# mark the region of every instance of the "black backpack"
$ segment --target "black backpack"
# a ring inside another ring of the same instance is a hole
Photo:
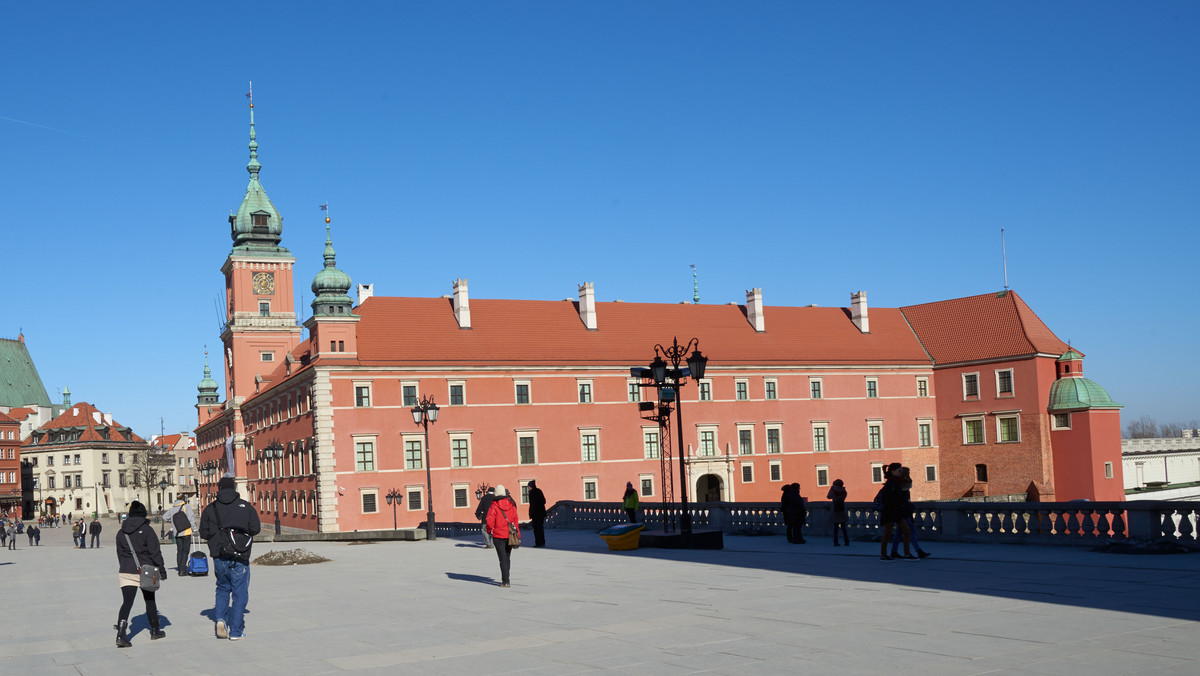
[[[191,526],[190,522],[182,506],[172,517],[172,522],[177,535],[182,533],[190,528]]]

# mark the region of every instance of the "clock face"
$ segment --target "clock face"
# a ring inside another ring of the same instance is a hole
[[[274,291],[274,274],[270,272],[258,272],[253,275],[253,292],[257,295],[271,295]]]

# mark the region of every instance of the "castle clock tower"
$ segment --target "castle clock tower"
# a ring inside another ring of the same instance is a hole
[[[295,259],[287,249],[281,246],[282,218],[259,181],[260,164],[258,160],[253,104],[250,100],[250,162],[246,166],[251,178],[238,212],[229,217],[233,247],[222,268],[226,287],[226,324],[221,336],[224,348],[226,402],[239,407],[242,400],[255,393],[259,380],[274,371],[301,339],[302,328],[298,325],[294,306],[293,269]]]

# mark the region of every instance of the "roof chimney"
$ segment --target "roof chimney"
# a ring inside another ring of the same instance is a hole
[[[761,288],[755,288],[746,291],[746,307],[747,319],[754,328],[756,332],[765,332],[765,324],[763,312],[762,295]]]
[[[578,287],[579,295],[579,314],[583,323],[588,330],[597,330],[597,321],[594,296],[594,286],[592,282],[586,282]]]
[[[357,285],[357,305],[361,305],[365,300],[373,296],[373,288],[374,284],[360,284]]]
[[[453,307],[456,321],[461,329],[471,329],[471,324],[468,296],[468,289],[467,280],[461,278],[455,280],[453,284]]]
[[[865,291],[859,291],[851,294],[851,318],[857,328],[863,333],[869,333],[868,312],[867,296]]]

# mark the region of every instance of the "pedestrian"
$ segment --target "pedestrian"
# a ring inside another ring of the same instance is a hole
[[[26,528],[26,534],[28,538],[28,542],[29,546],[34,546],[34,541],[36,526],[32,524]]]
[[[800,544],[806,543],[803,534],[803,529],[807,516],[807,511],[805,501],[800,492],[800,484],[793,483],[788,486],[789,492],[786,507],[788,514],[788,520],[791,524],[789,542]]]
[[[839,546],[838,533],[840,528],[846,547],[850,544],[847,528],[848,520],[848,515],[845,504],[848,493],[841,479],[836,479],[827,494],[827,499],[832,500],[831,515],[830,519],[833,527],[833,538],[834,546]]]
[[[99,548],[99,537],[102,530],[102,526],[99,521],[98,517],[94,517],[93,520],[88,529],[91,536],[91,548]]]
[[[17,533],[15,524],[11,523],[7,527],[7,531],[8,549],[15,551],[17,543],[16,538]]]
[[[636,513],[639,506],[639,497],[637,492],[633,487],[632,482],[627,482],[626,489],[623,495],[622,504],[630,523],[636,523]]]
[[[920,560],[932,555],[921,548],[917,536],[913,516],[913,506],[911,500],[911,489],[912,483],[909,467],[900,467],[903,518],[909,528],[909,542]],[[892,537],[890,556],[898,559],[898,547],[901,541],[901,533],[898,528]],[[911,555],[906,555],[905,558],[915,558]]]
[[[75,548],[79,548],[82,540],[81,537],[81,529],[79,523],[72,523],[72,535],[73,541]]]
[[[485,545],[486,550],[493,548],[493,539],[488,530],[486,522],[491,505],[496,496],[496,491],[494,487],[488,487],[486,491],[481,498],[475,513],[477,520],[481,521]]]
[[[535,480],[529,480],[528,487],[529,515],[535,538],[534,547],[545,547],[544,524],[546,516],[546,499],[542,490],[536,486]]]
[[[7,520],[0,517],[0,547],[7,547],[7,540],[8,536],[7,525]]]
[[[219,480],[217,498],[204,509],[201,516],[200,535],[208,543],[216,584],[216,600],[214,611],[217,637],[239,640],[245,637],[245,623],[244,614],[247,603],[250,574],[249,564],[253,539],[261,530],[259,514],[251,504],[239,496],[234,478],[227,475]]]
[[[184,498],[180,497],[175,502],[171,508],[163,515],[164,521],[170,524],[170,530],[175,540],[177,560],[177,571],[179,575],[185,575],[190,554],[193,531],[192,527],[194,522],[191,510]]]
[[[40,546],[40,542],[41,526],[38,526],[35,528],[34,541],[35,546]]]
[[[155,565],[162,580],[168,576],[161,554],[158,537],[146,520],[147,510],[143,504],[135,500],[130,505],[127,517],[114,541],[119,564],[119,582],[122,594],[122,604],[119,611],[116,642],[118,649],[132,646],[127,634],[129,616],[137,591],[141,589],[152,640],[164,638],[166,633],[161,629],[154,591],[141,588],[139,568],[144,565]]]
[[[892,537],[894,528],[899,528],[902,533],[905,558],[916,558],[911,555],[910,546],[910,529],[904,518],[904,512],[900,470],[902,466],[898,463],[891,463],[887,468],[885,485],[880,489],[877,499],[879,505],[880,523],[882,530],[880,559],[886,561],[893,560],[898,557],[888,556],[888,544]]]
[[[510,561],[512,546],[509,542],[510,531],[514,531],[519,536],[518,514],[516,506],[503,485],[496,485],[494,497],[488,509],[486,528],[492,538],[499,562],[501,574],[500,587],[510,587]]]

